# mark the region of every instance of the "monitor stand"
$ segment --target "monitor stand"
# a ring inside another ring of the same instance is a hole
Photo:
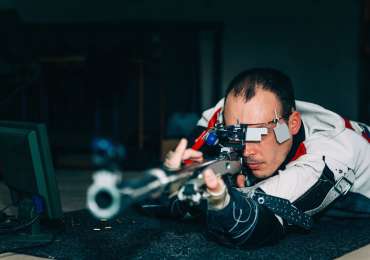
[[[18,231],[14,233],[10,233],[4,237],[8,241],[13,243],[26,244],[30,243],[35,244],[51,242],[53,237],[52,234],[41,231],[40,218],[33,222],[30,226],[22,230]],[[25,223],[30,221],[37,216],[32,200],[26,199],[21,201],[18,206],[18,211],[17,220],[21,223]]]

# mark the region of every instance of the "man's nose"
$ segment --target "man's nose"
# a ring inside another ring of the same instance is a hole
[[[257,148],[255,143],[249,142],[247,143],[245,143],[244,147],[243,156],[246,157],[252,156],[256,154],[257,150],[256,150]]]

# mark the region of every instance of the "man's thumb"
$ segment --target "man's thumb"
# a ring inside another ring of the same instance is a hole
[[[215,193],[220,192],[222,187],[221,183],[221,179],[218,178],[211,169],[206,169],[204,172],[204,180],[207,187],[210,192]]]

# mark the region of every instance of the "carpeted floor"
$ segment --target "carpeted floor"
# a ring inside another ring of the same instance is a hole
[[[185,259],[239,259],[243,258],[274,259],[331,259],[370,243],[370,219],[323,221],[319,222],[309,234],[290,234],[286,238],[276,245],[255,250],[242,250],[226,248],[208,240],[202,227],[190,219],[179,221],[153,218],[144,216],[135,211],[131,211],[111,221],[105,222],[96,221],[85,209],[80,211],[70,212],[65,215],[65,230],[58,235],[56,241],[51,245],[30,250],[20,250],[16,252],[39,256],[60,259]],[[12,247],[16,245],[7,244],[2,241],[1,249]]]

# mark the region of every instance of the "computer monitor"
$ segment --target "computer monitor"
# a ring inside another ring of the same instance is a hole
[[[31,130],[35,132],[40,156],[42,171],[43,173],[41,174],[45,180],[46,188],[45,193],[40,195],[44,197],[47,213],[46,217],[49,219],[61,219],[63,215],[62,210],[60,195],[55,175],[47,131],[45,124],[41,123],[31,122],[9,121],[0,121],[0,127],[18,129]],[[11,184],[18,184],[8,178],[4,177],[4,182],[10,187],[15,185]]]
[[[3,175],[4,183],[9,187],[13,202],[17,203],[18,211],[18,218],[19,222],[25,222],[35,216],[35,211],[42,219],[53,220],[57,220],[62,218],[62,211],[59,193],[52,165],[45,127],[41,125],[29,124],[28,126],[20,124],[14,123],[13,127],[8,123],[7,127],[0,127],[0,168]],[[38,220],[31,225],[31,234],[27,237],[23,236],[18,240],[47,241],[51,237],[41,233]]]

